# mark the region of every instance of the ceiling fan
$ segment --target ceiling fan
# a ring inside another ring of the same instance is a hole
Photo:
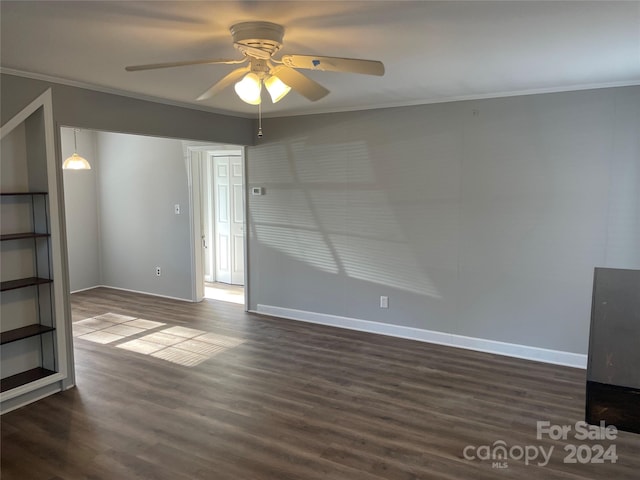
[[[205,100],[219,93],[230,85],[235,84],[236,94],[248,104],[261,105],[261,89],[263,83],[275,104],[292,89],[312,101],[317,101],[328,94],[329,90],[296,70],[300,69],[339,72],[346,72],[382,76],[384,72],[384,64],[379,61],[334,57],[288,54],[277,59],[272,56],[282,47],[284,28],[275,23],[254,21],[239,23],[230,27],[234,47],[242,53],[243,58],[238,60],[230,59],[208,59],[130,66],[124,67],[128,71],[136,71],[206,64],[248,64],[232,71],[199,96],[196,100]]]

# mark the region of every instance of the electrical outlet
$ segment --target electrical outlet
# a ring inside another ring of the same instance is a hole
[[[161,276],[161,267],[157,266],[155,269],[155,272],[156,276]]]
[[[380,308],[387,309],[388,307],[388,296],[380,296]]]

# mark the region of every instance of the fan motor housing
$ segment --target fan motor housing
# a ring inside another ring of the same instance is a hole
[[[269,22],[256,21],[254,22],[244,22],[232,25],[230,31],[234,42],[269,52],[271,56],[281,48],[284,35],[284,28],[280,25]]]

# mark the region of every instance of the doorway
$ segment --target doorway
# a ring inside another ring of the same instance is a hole
[[[214,152],[208,152],[204,160],[201,194],[203,198],[203,238],[205,269],[205,282],[244,286],[244,186],[243,164],[241,155],[224,155]]]
[[[246,267],[245,208],[244,159],[242,150],[215,150],[201,148],[191,148],[190,173],[192,183],[193,219],[193,236],[195,244],[196,279],[195,300],[199,301],[203,298],[246,304],[244,287]]]

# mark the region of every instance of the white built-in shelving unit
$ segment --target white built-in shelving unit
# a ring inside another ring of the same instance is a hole
[[[62,278],[61,232],[58,205],[58,174],[55,161],[51,91],[49,89],[1,127],[0,224],[0,288],[1,292],[0,331],[0,403],[3,411],[7,411],[6,404],[19,405],[59,390],[68,373]]]

